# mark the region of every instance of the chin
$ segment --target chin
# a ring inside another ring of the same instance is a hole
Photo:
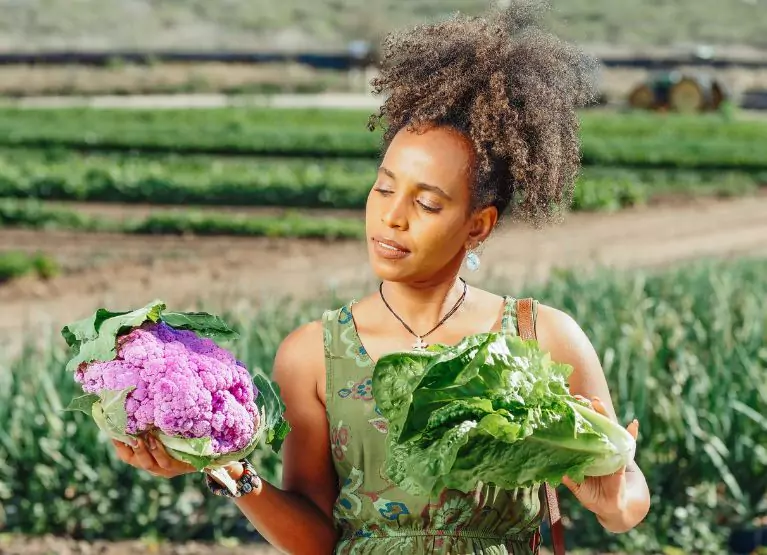
[[[413,273],[410,265],[401,260],[397,260],[393,261],[380,258],[373,252],[369,252],[369,264],[372,272],[379,280],[391,282],[401,282],[413,277]]]

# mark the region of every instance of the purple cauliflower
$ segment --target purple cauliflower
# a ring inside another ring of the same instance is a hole
[[[213,451],[219,454],[236,452],[246,447],[252,440],[259,423],[259,414],[255,401],[256,392],[247,368],[230,353],[220,347],[211,339],[201,337],[192,331],[174,329],[164,321],[145,323],[117,339],[117,355],[114,360],[80,364],[75,373],[75,380],[81,384],[85,392],[97,394],[102,390],[119,390],[135,386],[126,399],[127,424],[126,433],[133,435],[156,429],[167,435],[188,438],[210,437]]]

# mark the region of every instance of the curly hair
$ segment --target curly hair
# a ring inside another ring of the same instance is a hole
[[[384,151],[403,126],[415,130],[432,125],[454,127],[470,140],[475,152],[472,185],[472,209],[495,205],[501,217],[509,208],[515,218],[538,225],[558,217],[571,202],[574,185],[580,167],[579,122],[575,109],[591,102],[596,96],[595,78],[598,61],[543,30],[539,24],[549,9],[544,1],[514,1],[505,9],[496,8],[485,17],[469,17],[456,12],[447,20],[390,33],[384,40],[379,75],[371,81],[374,94],[388,93],[377,114],[371,115],[368,126],[372,132],[378,124],[385,129],[382,141]]]

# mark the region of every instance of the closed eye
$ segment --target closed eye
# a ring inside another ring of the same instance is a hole
[[[426,211],[432,213],[437,213],[441,211],[441,208],[430,206],[420,201],[416,202]]]
[[[441,211],[441,208],[439,207],[432,206],[421,201],[417,199],[417,203],[424,211],[431,213],[437,213]],[[388,196],[394,194],[394,191],[387,189],[379,187],[374,187],[373,190],[379,193],[383,196]]]

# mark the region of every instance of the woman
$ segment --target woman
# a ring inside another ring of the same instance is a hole
[[[536,553],[543,510],[538,487],[505,492],[486,485],[467,495],[447,489],[440,497],[418,498],[406,494],[381,476],[387,422],[377,412],[369,383],[375,361],[385,353],[419,347],[426,343],[456,344],[466,335],[495,330],[517,333],[514,299],[467,286],[459,277],[463,262],[476,269],[479,249],[505,212],[537,224],[556,215],[570,198],[579,164],[578,126],[575,108],[591,99],[592,60],[536,28],[542,9],[519,4],[487,19],[458,18],[389,36],[381,75],[372,82],[377,93],[390,93],[371,125],[386,119],[385,152],[366,205],[366,228],[370,263],[382,282],[381,289],[294,331],[281,344],[274,363],[274,379],[280,384],[292,430],[283,447],[284,473],[282,487],[262,482],[235,503],[270,544],[287,553],[516,553]],[[593,408],[615,419],[605,378],[595,351],[578,324],[560,310],[540,304],[534,322],[540,346],[556,360],[572,365],[571,392],[593,400]],[[633,464],[611,476],[587,479],[584,483],[564,482],[609,531],[624,532],[639,524],[649,509],[649,492],[641,471]],[[149,436],[134,447],[115,442],[121,460],[160,476],[170,477],[194,470],[172,459]],[[237,480],[244,473],[242,464],[232,464],[228,471]],[[635,420],[627,428],[636,437],[638,424]]]

